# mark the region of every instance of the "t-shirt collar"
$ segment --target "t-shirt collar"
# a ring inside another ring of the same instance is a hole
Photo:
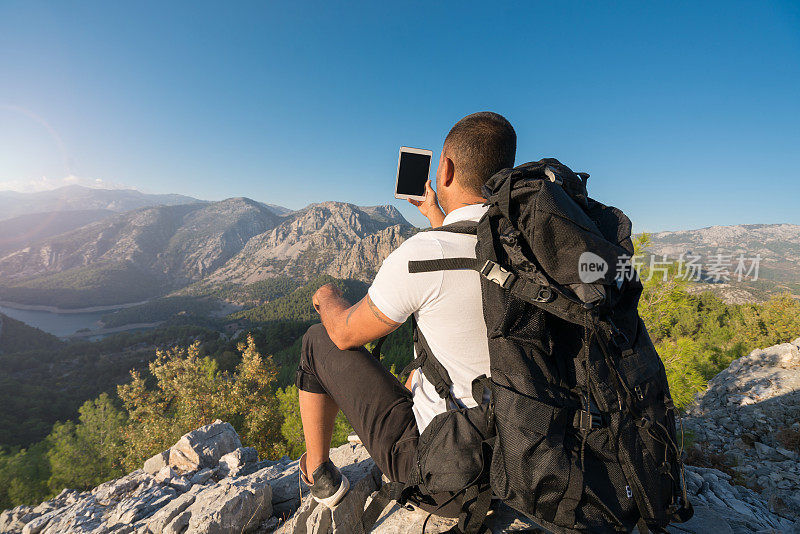
[[[450,224],[455,222],[471,220],[472,221],[478,221],[484,214],[488,210],[488,206],[481,204],[471,204],[456,209],[447,214],[444,219],[443,224]]]

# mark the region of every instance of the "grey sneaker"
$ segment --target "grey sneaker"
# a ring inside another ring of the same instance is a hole
[[[299,460],[301,480],[308,485],[312,496],[314,500],[330,508],[336,506],[343,498],[349,490],[349,481],[333,463],[329,460],[322,464],[313,472],[312,477],[314,482],[312,485],[307,478],[305,466],[305,452]]]

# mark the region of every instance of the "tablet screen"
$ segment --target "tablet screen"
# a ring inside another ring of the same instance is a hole
[[[431,159],[431,155],[406,152],[402,152],[400,159],[398,172],[397,187],[396,193],[406,195],[425,196],[425,184],[428,180],[428,176]]]

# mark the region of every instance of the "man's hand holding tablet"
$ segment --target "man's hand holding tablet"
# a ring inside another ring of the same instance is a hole
[[[427,180],[425,184],[426,195],[424,200],[420,201],[421,200],[408,199],[410,203],[417,207],[424,217],[425,216],[430,222],[432,227],[435,228],[442,225],[445,217],[445,215],[439,205],[436,193],[432,188],[430,180]]]

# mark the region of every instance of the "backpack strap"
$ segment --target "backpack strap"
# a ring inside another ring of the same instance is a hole
[[[433,227],[422,230],[423,232],[436,231],[442,231],[454,233],[477,235],[478,222],[469,220],[459,221],[438,227]]]
[[[478,271],[482,276],[495,283],[519,298],[543,309],[548,312],[572,323],[582,325],[587,308],[584,304],[568,296],[555,285],[540,277],[535,280],[517,274],[510,269],[491,260],[482,261],[475,258],[461,257],[425,260],[409,260],[408,265],[409,273],[418,273],[445,270],[454,270],[465,269]]]
[[[416,320],[412,314],[413,341],[417,357],[403,370],[403,374],[409,373],[415,369],[419,368],[427,380],[432,383],[441,398],[453,400],[455,406],[459,406],[452,394],[451,390],[453,383],[446,368],[435,358],[425,338],[418,327]],[[466,257],[445,258],[426,260],[411,260],[408,264],[409,273],[416,273],[464,269],[480,271],[480,263],[478,259]],[[477,235],[478,222],[468,220],[466,221],[459,221],[435,228],[429,228],[421,231],[441,231],[464,234]]]
[[[387,338],[388,334],[378,339],[371,352],[372,356],[378,360],[382,359],[381,358],[381,349]]]
[[[481,264],[478,259],[466,257],[457,257],[455,258],[446,258],[426,260],[409,260],[408,265],[409,273],[434,272],[432,271],[466,269],[480,271]]]
[[[462,534],[481,534],[490,532],[485,525],[485,520],[490,508],[492,491],[489,482],[485,482],[473,485],[467,488],[464,495],[464,504],[460,513],[458,527],[451,530],[451,532]]]
[[[419,368],[427,380],[431,382],[437,392],[442,399],[451,400],[458,406],[458,404],[452,394],[451,388],[454,384],[446,368],[434,357],[429,345],[419,328],[416,320],[412,314],[411,318],[412,322],[413,340],[416,356],[402,371],[403,374],[409,374],[414,370]]]
[[[472,484],[456,493],[450,498],[451,500],[463,493],[464,504],[459,515],[459,523],[447,532],[453,534],[482,534],[490,532],[485,525],[485,520],[491,506],[491,487],[488,481]],[[361,523],[364,532],[370,532],[374,526],[381,514],[392,501],[396,501],[400,506],[407,506],[410,497],[418,491],[419,481],[411,481],[407,483],[399,482],[386,482],[373,497],[362,514]],[[431,511],[423,524],[423,532],[432,514]],[[440,506],[448,504],[449,500]]]
[[[476,270],[480,270],[481,265],[476,258],[464,257],[459,257],[455,258],[447,258],[427,260],[413,260],[409,261],[409,273],[434,272],[432,271],[467,269]],[[435,228],[429,228],[422,230],[423,232],[436,231],[441,231],[464,234],[477,235],[477,231],[478,223],[474,221],[459,221]]]

